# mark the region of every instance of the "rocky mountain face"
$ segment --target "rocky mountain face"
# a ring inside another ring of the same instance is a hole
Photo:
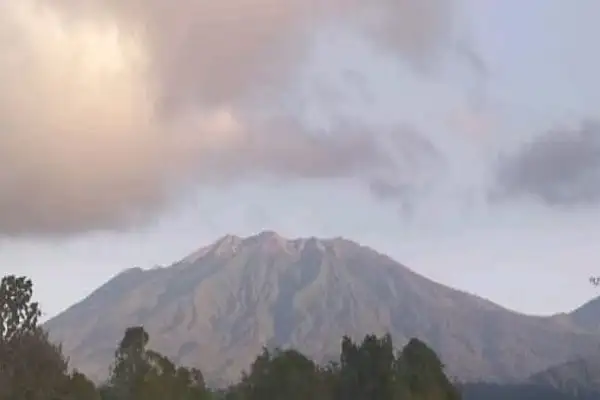
[[[584,331],[596,333],[598,342],[596,350],[591,352],[583,357],[577,357],[556,365],[550,367],[532,375],[528,380],[528,382],[539,385],[555,388],[567,393],[575,394],[584,392],[592,391],[598,394],[596,398],[600,398],[600,350],[600,298],[597,298],[592,300],[570,313],[557,314],[554,318],[559,321],[570,324]]]
[[[600,394],[600,357],[589,357],[576,359],[547,369],[533,375],[529,380],[530,382],[541,385],[554,387],[568,393],[575,393],[583,391],[590,391],[594,390]]]
[[[582,329],[600,333],[600,297],[588,302],[581,307],[570,313],[561,315],[572,323]],[[600,344],[600,336],[599,338],[599,346]]]
[[[180,363],[200,367],[209,381],[221,383],[236,380],[264,346],[294,347],[319,361],[337,356],[342,335],[347,334],[357,339],[368,333],[391,333],[397,345],[403,345],[410,337],[419,337],[435,348],[447,366],[450,374],[462,380],[516,380],[589,351],[596,347],[597,337],[572,323],[559,318],[527,316],[512,312],[481,298],[440,285],[417,274],[390,258],[371,249],[341,238],[323,240],[314,238],[288,240],[270,231],[246,238],[227,236],[169,267],[149,270],[131,269],[119,274],[83,300],[48,322],[46,326],[54,340],[60,341],[74,366],[98,380],[106,377],[114,351],[126,327],[142,324],[150,334],[150,346]]]

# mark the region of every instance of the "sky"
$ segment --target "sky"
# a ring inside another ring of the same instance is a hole
[[[31,276],[46,317],[55,315],[125,268],[168,265],[225,234],[249,235],[269,229],[288,237],[341,236],[369,245],[433,280],[488,298],[513,310],[535,315],[570,311],[597,295],[588,278],[600,274],[600,142],[600,52],[595,51],[600,3],[595,0],[370,0],[301,0],[180,0],[176,5],[160,0],[24,0],[0,3],[0,154],[0,273]]]

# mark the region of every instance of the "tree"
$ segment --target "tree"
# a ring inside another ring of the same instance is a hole
[[[177,400],[202,400],[208,397],[209,392],[206,387],[202,373],[198,370],[193,368],[178,367],[167,357],[155,351],[146,349],[149,338],[148,334],[142,326],[127,328],[115,355],[115,360],[113,364],[107,386],[102,389],[103,398],[121,400],[151,400],[155,399],[160,400],[164,399]]]
[[[340,361],[338,372],[339,377],[336,389],[332,398],[339,400],[451,400],[461,399],[459,393],[446,376],[443,370],[444,366],[435,353],[425,343],[413,338],[400,352],[396,352],[390,334],[379,337],[368,334],[360,344],[355,343],[348,337],[342,338]]]
[[[50,342],[47,333],[38,326],[38,319],[41,314],[37,303],[32,302],[33,288],[32,281],[25,277],[6,276],[0,283],[0,398],[5,399],[29,400],[63,398],[68,387],[69,378],[67,372],[68,363],[62,353],[61,347]]]
[[[453,400],[460,400],[460,393],[447,377],[444,372],[444,366],[436,353],[423,342],[417,339],[411,339],[408,344],[404,347],[398,359],[398,367],[401,377],[407,384],[408,390],[413,398],[420,399]]]
[[[109,384],[115,397],[119,399],[129,400],[142,399],[141,394],[144,382],[150,370],[150,366],[146,356],[146,346],[149,340],[149,336],[142,326],[127,328],[118,348],[115,353],[115,360],[112,366],[109,379]]]
[[[193,368],[189,369],[181,366],[177,367],[168,357],[164,356],[157,352],[148,349],[147,354],[147,359],[150,366],[144,385],[141,391],[142,398],[150,400],[153,399],[160,400],[164,399],[181,400],[199,400],[206,399],[209,393],[205,385],[203,376],[200,370]]]
[[[31,280],[25,277],[18,277],[11,275],[3,278],[0,284],[0,345],[5,345],[18,338],[33,331],[38,326],[38,319],[42,315],[37,302],[32,302],[33,289],[33,285]]]
[[[322,366],[320,366],[318,370],[320,379],[320,398],[325,399],[340,399],[340,363],[332,361]]]
[[[65,391],[65,399],[72,400],[101,400],[101,397],[93,382],[88,379],[85,375],[76,370],[74,370],[69,377]]]
[[[315,363],[297,351],[276,349],[272,352],[265,348],[251,366],[249,374],[244,375],[240,384],[237,388],[234,398],[248,400],[259,400],[280,399],[293,400],[316,399],[322,398],[319,370]]]
[[[390,334],[380,338],[374,335],[367,335],[361,344],[357,345],[348,336],[342,339],[340,362],[340,371],[341,377],[339,395],[340,400],[359,399],[387,400],[394,398],[396,389],[396,376],[394,348]]]

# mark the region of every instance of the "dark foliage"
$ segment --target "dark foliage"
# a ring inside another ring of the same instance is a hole
[[[218,391],[208,389],[201,371],[177,365],[164,355],[147,348],[149,336],[143,327],[135,326],[127,329],[116,351],[108,380],[98,387],[79,371],[70,371],[60,346],[52,344],[37,323],[40,312],[37,304],[32,301],[32,282],[26,278],[10,276],[3,279],[0,288],[0,400],[217,400],[459,400],[463,398],[467,400],[588,400],[600,398],[598,394],[570,397],[550,389],[537,386],[518,386],[468,385],[458,388],[447,379],[443,365],[435,352],[419,339],[413,339],[398,352],[394,346],[390,335],[381,336],[368,335],[359,343],[348,337],[342,337],[339,361],[321,366],[297,351],[290,349],[263,350],[237,384]]]

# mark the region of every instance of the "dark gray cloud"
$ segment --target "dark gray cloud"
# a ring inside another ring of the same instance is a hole
[[[510,199],[516,197],[527,197],[539,200],[550,206],[600,205],[600,122],[588,122],[576,129],[560,129],[551,131],[538,137],[533,141],[524,146],[515,154],[500,161],[496,187],[493,196],[498,199]]]

